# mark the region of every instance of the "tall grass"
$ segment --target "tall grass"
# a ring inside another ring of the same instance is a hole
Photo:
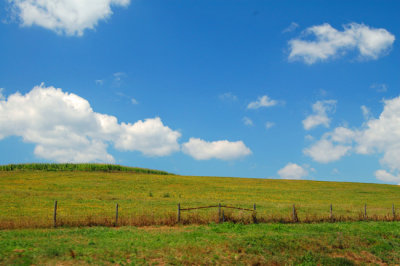
[[[104,172],[129,172],[151,174],[163,175],[167,175],[171,173],[163,171],[136,167],[130,167],[118,165],[110,164],[81,163],[80,164],[66,163],[30,163],[28,164],[16,164],[0,165],[0,171],[73,171]]]

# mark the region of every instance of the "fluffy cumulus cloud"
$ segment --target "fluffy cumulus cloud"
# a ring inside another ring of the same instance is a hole
[[[388,170],[379,170],[375,172],[376,177],[381,180],[389,182],[397,182],[400,176],[400,96],[395,98],[384,101],[384,107],[382,112],[378,118],[370,118],[365,122],[361,128],[353,129],[342,127],[335,128],[332,132],[325,133],[320,140],[316,141],[311,147],[305,149],[304,153],[312,158],[316,161],[325,163],[335,161],[348,154],[353,153],[368,155],[369,154],[383,154],[380,163]]]
[[[355,138],[358,132],[349,129],[344,127],[337,127],[331,132],[325,133],[320,140],[316,142],[310,147],[303,150],[304,154],[308,155],[315,161],[322,163],[327,163],[339,160],[339,159],[348,154],[349,154],[352,149],[352,145]]]
[[[326,100],[322,101],[318,101],[312,105],[313,114],[309,115],[306,119],[302,121],[304,129],[309,130],[316,127],[320,125],[322,125],[326,127],[329,127],[330,121],[331,120],[328,116],[329,113],[333,113],[335,112],[336,102],[335,100]]]
[[[277,101],[270,98],[266,95],[262,96],[259,96],[257,100],[249,103],[247,107],[249,109],[257,109],[263,107],[269,107],[277,105],[278,103]]]
[[[395,40],[395,36],[385,29],[381,28],[372,28],[363,24],[351,23],[343,26],[343,30],[341,31],[334,28],[329,24],[325,24],[309,27],[303,33],[301,38],[296,38],[289,41],[289,51],[290,49],[289,60],[292,61],[297,60],[305,62],[307,64],[312,64],[320,61],[324,61],[344,54],[352,50],[357,52],[361,58],[370,59],[376,59],[386,54],[391,48]]]
[[[93,111],[88,101],[78,95],[64,92],[60,89],[52,87],[45,87],[43,84],[35,87],[29,92],[24,95],[17,93],[11,95],[6,99],[0,101],[0,139],[10,136],[20,136],[26,142],[35,144],[35,155],[42,158],[62,162],[113,162],[114,158],[107,152],[107,146],[112,145],[119,150],[128,151],[138,151],[149,156],[164,156],[180,150],[180,146],[177,141],[181,134],[164,125],[159,117],[133,123],[118,123],[117,118],[106,114],[97,113]]]
[[[312,158],[316,161],[322,163],[326,163],[338,160],[342,157],[348,153],[351,147],[343,145],[336,145],[331,141],[326,139],[322,139],[316,143],[312,146],[308,148],[304,149],[304,153]]]
[[[301,179],[307,176],[308,176],[308,171],[302,167],[294,163],[288,163],[286,166],[278,171],[278,175],[283,179]]]
[[[197,138],[190,138],[190,140],[182,145],[182,151],[187,154],[198,160],[220,159],[223,160],[232,160],[240,158],[251,154],[251,150],[241,141],[231,142],[226,140],[214,141],[210,142]]]
[[[125,7],[130,4],[130,0],[73,0],[75,1],[67,0],[8,0],[20,21],[22,26],[29,26],[36,25],[56,32],[60,34],[73,35],[81,36],[86,29],[94,29],[100,20],[104,20],[110,17],[113,13],[110,7],[115,6]]]
[[[400,97],[384,101],[384,108],[378,119],[373,118],[366,122],[366,127],[359,132],[356,140],[357,142],[356,152],[361,154],[382,153],[384,155],[381,161],[384,165],[388,166],[390,169],[400,171]]]

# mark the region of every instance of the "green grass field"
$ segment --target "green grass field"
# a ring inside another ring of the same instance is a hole
[[[351,223],[289,224],[255,224],[247,225],[227,223],[204,226],[144,227],[121,227],[117,228],[103,227],[41,229],[4,230],[0,231],[0,265],[29,265],[33,264],[46,265],[83,265],[87,264],[106,265],[167,265],[210,265],[214,264],[225,265],[394,265],[400,264],[400,228],[397,222],[353,222]]]
[[[55,265],[90,264],[111,265],[119,264],[176,265],[199,264],[270,265],[331,265],[400,264],[400,231],[399,222],[393,221],[392,204],[400,207],[400,187],[391,185],[283,180],[180,176],[151,170],[139,171],[134,168],[123,168],[101,165],[27,165],[0,169],[0,265],[26,265],[37,264]],[[245,211],[224,209],[227,219],[235,222],[217,224],[218,212],[217,208],[182,212],[182,224],[177,224],[177,203],[183,208],[221,204],[251,209],[256,202],[258,221],[267,223],[253,224],[251,213]],[[342,217],[342,222],[328,223],[329,207],[332,202],[335,219]],[[300,223],[291,224],[292,204],[296,204]],[[54,200],[58,202],[57,228],[52,228]],[[115,220],[115,206],[119,204],[119,226],[113,227]],[[359,221],[364,209],[366,203],[368,220]]]
[[[306,181],[208,177],[200,177],[138,173],[134,172],[83,171],[43,171],[22,169],[15,171],[0,171],[0,228],[47,227],[52,226],[52,220],[54,201],[58,200],[58,224],[81,225],[99,224],[110,225],[114,220],[116,202],[120,206],[119,210],[120,224],[130,225],[175,224],[177,204],[181,203],[181,208],[212,205],[220,203],[236,207],[252,208],[255,202],[257,206],[257,217],[263,218],[267,221],[287,221],[291,219],[292,205],[296,204],[298,215],[301,221],[309,220],[317,221],[322,217],[329,218],[329,207],[332,202],[334,217],[348,217],[344,220],[359,220],[367,203],[367,214],[372,219],[375,215],[392,220],[392,204],[400,207],[400,187],[391,185]],[[206,222],[217,221],[217,209],[207,209],[181,213],[183,222]],[[244,222],[252,220],[249,212],[226,210],[226,215]]]

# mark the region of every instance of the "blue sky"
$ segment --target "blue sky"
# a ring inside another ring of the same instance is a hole
[[[210,1],[100,0],[93,5],[89,1],[11,0],[0,2],[0,163],[49,162],[106,162],[159,169],[186,175],[198,175],[302,179],[400,184],[400,51],[399,47],[400,23],[398,16],[400,1]]]

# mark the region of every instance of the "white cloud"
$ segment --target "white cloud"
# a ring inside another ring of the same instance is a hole
[[[103,85],[104,81],[99,79],[97,80],[95,80],[95,84],[98,85]]]
[[[378,118],[370,118],[363,124],[361,128],[353,130],[342,127],[335,128],[332,132],[325,133],[320,140],[315,143],[310,147],[305,149],[304,153],[319,162],[329,162],[337,160],[343,156],[352,153],[362,154],[366,155],[373,154],[382,154],[380,161],[382,165],[388,168],[389,172],[383,172],[381,171],[376,173],[377,178],[384,180],[390,180],[390,174],[394,178],[400,177],[400,96],[395,98],[384,101],[384,107],[382,112]]]
[[[282,31],[282,33],[292,32],[293,31],[299,27],[299,24],[294,22],[292,22],[289,26]]]
[[[305,120],[302,121],[305,130],[309,130],[316,127],[320,125],[322,125],[329,128],[330,120],[332,120],[328,117],[328,113],[333,113],[335,112],[336,102],[335,100],[325,100],[323,101],[318,101],[314,104],[312,106],[313,114],[308,116]]]
[[[7,100],[0,102],[0,139],[10,136],[21,136],[25,142],[37,144],[33,153],[39,157],[60,162],[113,162],[114,158],[107,152],[108,145],[113,144],[118,150],[139,151],[148,156],[163,156],[179,150],[180,146],[177,141],[181,134],[164,125],[158,117],[132,123],[118,123],[117,118],[113,116],[94,112],[87,100],[75,94],[67,93],[53,87],[46,87],[42,84],[33,88],[30,92],[24,95],[17,93],[10,95]]]
[[[303,153],[311,157],[315,161],[322,163],[327,163],[339,160],[342,157],[350,153],[352,147],[352,143],[357,133],[347,128],[341,127],[337,127],[334,131],[330,132],[324,134],[320,140],[316,142],[310,147],[303,150]]]
[[[315,161],[322,163],[326,163],[338,160],[343,156],[347,154],[351,148],[351,146],[338,145],[334,145],[333,142],[326,139],[321,139],[323,140],[320,140],[309,148],[304,149],[303,153],[309,156]]]
[[[396,176],[392,174],[387,172],[387,171],[380,169],[382,170],[377,170],[375,173],[375,177],[379,180],[390,183],[396,183],[400,185],[400,175],[398,175]]]
[[[367,120],[371,118],[371,113],[369,109],[364,105],[363,105],[359,108],[361,108],[362,113],[365,120]]]
[[[219,96],[220,100],[227,101],[237,101],[237,96],[230,92],[225,92],[227,93],[224,93],[220,95]]]
[[[246,117],[243,118],[243,123],[248,126],[253,126],[253,122],[250,118]]]
[[[249,109],[257,109],[263,107],[269,107],[274,106],[278,104],[279,103],[275,100],[270,99],[269,96],[265,95],[263,96],[259,96],[257,100],[249,103],[247,107]]]
[[[357,133],[357,132],[344,127],[337,127],[331,132],[327,133],[322,137],[324,138],[328,138],[332,141],[339,143],[346,144],[351,144],[354,138],[356,137]]]
[[[294,163],[288,163],[286,166],[278,171],[278,174],[281,178],[286,179],[302,179],[302,178],[307,176],[308,175],[308,171],[302,167]]]
[[[375,83],[371,85],[370,88],[374,89],[378,92],[387,92],[387,88],[388,89],[386,84]]]
[[[334,57],[342,55],[351,50],[357,50],[359,54],[360,58],[371,59],[376,59],[384,55],[390,50],[395,39],[395,36],[383,28],[371,28],[363,24],[351,23],[343,26],[344,30],[340,31],[325,22],[325,24],[309,27],[303,32],[303,37],[314,36],[315,40],[307,40],[303,38],[293,39],[289,41],[289,46],[290,50],[289,59],[291,61],[297,60],[305,62],[307,64],[312,64],[320,61],[324,61]]]
[[[176,140],[182,135],[178,132],[172,130],[168,127],[164,126],[160,118],[158,117],[152,119],[147,119],[143,121],[140,120],[133,124],[121,123],[121,130],[118,135],[118,137],[115,141],[115,147],[121,150],[133,151],[137,150],[146,155],[153,156],[164,156],[179,150],[179,145]]]
[[[381,161],[385,165],[394,170],[400,171],[400,97],[398,97],[393,99],[384,101],[384,108],[378,119],[370,119],[366,124],[365,128],[361,130],[357,139],[357,144],[356,151],[361,154],[369,154],[377,152],[385,154]]]
[[[186,154],[191,156],[197,160],[207,160],[211,159],[232,160],[240,158],[251,154],[251,150],[241,141],[231,142],[227,140],[223,140],[210,142],[197,138],[190,138],[188,142],[184,143],[182,146],[182,151]]]
[[[130,0],[73,0],[75,1],[67,0],[8,0],[17,16],[20,20],[22,26],[29,26],[36,25],[54,31],[59,34],[82,36],[86,29],[94,29],[100,20],[107,20],[113,13],[110,7],[115,6],[127,7],[130,3]]]
[[[131,98],[131,103],[135,105],[139,103],[138,102],[135,98]]]
[[[275,123],[273,122],[269,122],[269,121],[265,123],[266,130],[267,129],[269,129],[273,127],[274,125],[275,127]]]

